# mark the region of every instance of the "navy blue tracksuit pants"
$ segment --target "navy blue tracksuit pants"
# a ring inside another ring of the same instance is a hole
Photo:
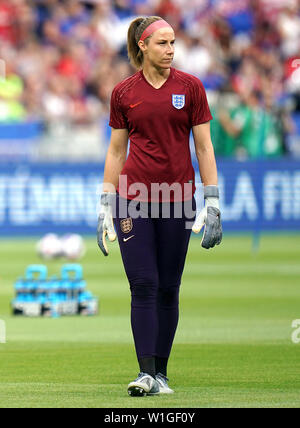
[[[169,358],[179,318],[179,290],[191,233],[190,225],[195,219],[196,204],[194,199],[187,203],[188,207],[180,218],[175,218],[178,207],[182,209],[184,203],[170,203],[170,218],[163,218],[163,208],[167,204],[153,204],[145,208],[141,203],[136,208],[140,208],[144,215],[137,218],[131,218],[127,212],[122,215],[120,208],[121,202],[127,206],[131,201],[126,200],[117,195],[117,203],[115,219],[115,224],[125,271],[130,285],[131,295],[131,322],[136,351],[138,359],[152,357]]]

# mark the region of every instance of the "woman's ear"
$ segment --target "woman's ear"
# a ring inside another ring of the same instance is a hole
[[[147,49],[145,42],[140,40],[138,43],[138,45],[140,49],[143,53],[145,53]]]

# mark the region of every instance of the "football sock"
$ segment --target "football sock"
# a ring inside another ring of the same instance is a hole
[[[164,375],[165,376],[167,376],[167,370],[168,358],[164,358],[156,357],[155,360],[156,370],[156,374],[160,373]]]
[[[154,379],[156,374],[155,361],[155,357],[148,357],[144,358],[140,358],[139,361],[140,371],[144,373],[146,373],[150,375],[151,375]]]

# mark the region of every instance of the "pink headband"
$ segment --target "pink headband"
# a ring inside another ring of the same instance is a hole
[[[171,28],[173,28],[164,20],[160,20],[156,21],[147,27],[141,36],[140,41],[143,41],[156,31],[159,29],[168,27]]]

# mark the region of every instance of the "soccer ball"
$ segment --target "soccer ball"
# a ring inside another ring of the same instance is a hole
[[[84,256],[86,250],[83,238],[80,235],[76,234],[70,234],[62,237],[61,240],[62,253],[63,257],[64,257],[70,260],[75,260],[79,259]]]
[[[62,249],[61,242],[59,238],[56,234],[52,234],[50,233],[45,235],[42,239],[38,241],[37,246],[37,252],[40,257],[44,259],[49,260],[60,257],[62,253]]]

